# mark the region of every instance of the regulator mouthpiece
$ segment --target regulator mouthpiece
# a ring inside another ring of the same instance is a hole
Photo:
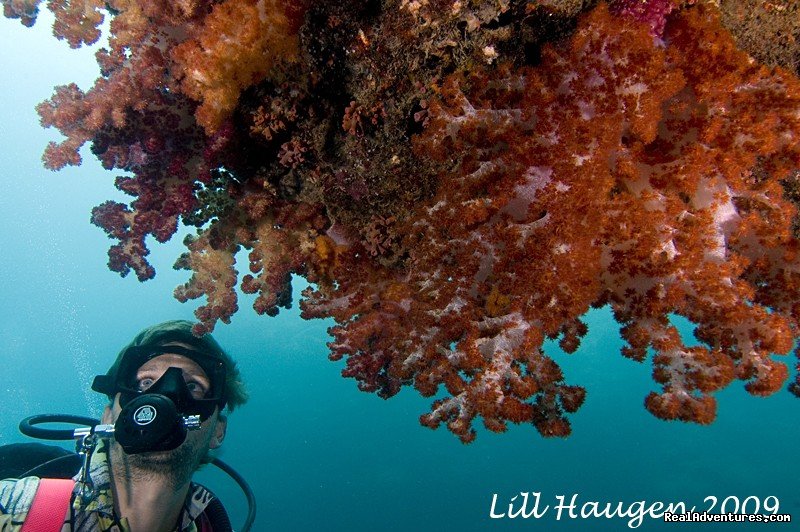
[[[189,430],[200,428],[200,420],[198,415],[184,417],[180,415],[174,402],[166,396],[159,394],[151,393],[141,395],[127,403],[122,409],[114,428],[114,437],[127,454],[172,450],[180,446],[185,440]]]

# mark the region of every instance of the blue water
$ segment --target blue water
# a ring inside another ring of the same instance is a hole
[[[794,514],[795,523],[770,525],[769,530],[800,530],[797,443],[800,439],[800,402],[784,391],[765,399],[750,397],[737,383],[717,395],[720,406],[717,422],[708,427],[658,421],[643,409],[643,399],[653,388],[649,367],[620,357],[618,329],[606,308],[589,315],[590,332],[577,353],[566,356],[550,344],[547,351],[560,362],[569,382],[586,386],[588,393],[585,405],[573,418],[573,434],[569,439],[543,440],[531,426],[517,426],[500,436],[481,431],[475,443],[465,446],[445,430],[432,431],[417,424],[430,402],[408,389],[388,401],[358,391],[354,381],[339,377],[342,364],[326,360],[327,322],[303,322],[295,308],[275,318],[257,317],[244,296],[231,326],[220,325],[214,335],[238,360],[253,395],[250,402],[230,417],[228,437],[220,455],[249,479],[258,499],[259,511],[254,530],[372,531],[439,530],[626,530],[628,519],[556,517],[557,496],[614,505],[681,503],[702,508],[706,497],[776,497],[782,511]],[[179,236],[165,246],[151,246],[157,278],[144,284],[106,270],[108,239],[88,221],[91,208],[108,199],[124,199],[113,187],[113,178],[84,150],[84,165],[53,174],[41,168],[41,150],[57,133],[40,129],[34,105],[51,95],[53,85],[75,81],[87,89],[97,73],[91,50],[73,51],[50,36],[46,18],[32,30],[0,18],[0,306],[0,397],[0,443],[27,441],[15,429],[20,418],[37,413],[62,412],[98,415],[104,405],[101,397],[87,390],[93,376],[106,370],[121,346],[143,327],[166,319],[191,318],[195,306],[180,304],[171,297],[173,287],[187,280],[186,273],[170,269],[181,248]],[[237,525],[244,518],[244,499],[231,481],[208,468],[197,475],[222,498]],[[496,514],[507,513],[509,501],[521,492],[540,493],[541,518],[489,518],[493,495],[497,494]],[[647,516],[638,530],[703,530],[710,525],[667,524]],[[758,525],[714,524],[712,530],[756,529]]]

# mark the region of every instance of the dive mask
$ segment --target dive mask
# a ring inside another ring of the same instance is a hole
[[[199,428],[201,422],[209,418],[218,406],[221,411],[225,404],[225,366],[221,360],[198,351],[175,345],[161,346],[146,346],[128,347],[115,375],[102,375],[95,377],[92,389],[113,397],[120,392],[121,412],[115,425],[114,437],[128,454],[155,451],[164,451],[176,448],[186,439],[187,429]],[[183,378],[182,369],[175,367],[169,367],[160,378],[145,390],[138,389],[137,374],[140,367],[150,360],[162,354],[174,354],[184,356],[194,361],[203,369],[210,382],[210,387],[201,399],[194,397]]]
[[[176,395],[172,398],[183,414],[199,414],[204,422],[218,406],[221,411],[226,404],[225,389],[226,372],[224,362],[217,357],[178,345],[145,345],[128,347],[114,375],[100,375],[95,377],[92,386],[93,390],[107,395],[113,398],[117,393],[121,393],[120,403],[121,407],[141,394],[155,392],[157,383],[143,391],[138,388],[137,375],[139,368],[148,361],[163,354],[176,354],[191,359],[201,367],[210,381],[210,388],[203,398],[194,398],[188,390],[180,392],[181,384],[185,387],[182,377],[178,382],[172,382],[165,390],[165,395]]]

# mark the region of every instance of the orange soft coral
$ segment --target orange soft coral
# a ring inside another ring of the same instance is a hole
[[[34,24],[38,13],[38,6],[42,0],[0,0],[3,7],[3,13],[5,17],[19,19],[22,24],[29,27]]]
[[[198,122],[209,132],[215,131],[236,106],[241,91],[263,80],[271,69],[280,61],[290,62],[296,58],[298,43],[283,3],[276,0],[229,0],[215,5],[195,37],[184,42],[172,51],[172,57],[184,72],[181,87],[184,92],[195,100],[202,102],[197,111]]]
[[[305,304],[306,314],[335,316],[333,354],[349,358],[345,374],[358,378],[364,388],[388,395],[411,382],[425,395],[434,395],[443,383],[447,392],[421,420],[431,428],[444,423],[465,442],[474,439],[473,419],[480,416],[491,431],[503,431],[507,421],[533,423],[543,436],[566,436],[570,430],[566,415],[582,404],[584,389],[566,385],[559,367],[541,349],[544,338],[562,336],[562,347],[574,351],[586,327],[577,319],[591,307],[610,303],[630,345],[623,353],[640,361],[653,349],[654,378],[664,389],[647,397],[646,408],[661,418],[710,423],[717,409],[712,393],[738,378],[747,382],[747,389],[758,396],[773,392],[787,377],[786,367],[769,356],[788,353],[798,317],[792,303],[800,275],[796,243],[789,232],[795,209],[783,196],[780,180],[800,163],[800,82],[783,71],[772,72],[748,61],[721,29],[713,10],[697,8],[678,15],[665,29],[666,48],[657,45],[645,27],[614,18],[602,4],[582,22],[567,48],[546,47],[540,68],[501,68],[448,78],[428,107],[428,127],[415,143],[419,153],[457,166],[442,175],[438,195],[401,229],[409,255],[404,272],[385,270],[370,285],[342,278],[336,290],[324,287]],[[667,316],[681,314],[696,324],[704,346],[686,347]],[[393,278],[411,287],[406,300],[391,304],[380,295]],[[758,181],[748,177],[755,165],[770,168]]]

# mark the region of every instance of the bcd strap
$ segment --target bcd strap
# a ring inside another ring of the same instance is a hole
[[[20,532],[59,532],[63,525],[67,509],[69,505],[74,484],[73,479],[41,479],[30,509]]]

